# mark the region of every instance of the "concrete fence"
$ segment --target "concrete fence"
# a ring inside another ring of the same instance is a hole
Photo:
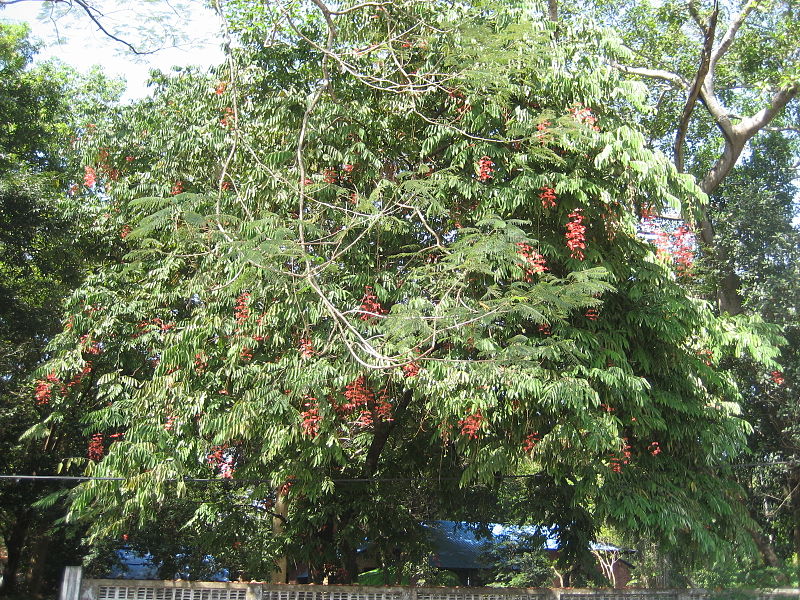
[[[66,567],[59,600],[712,600],[724,596],[726,592],[711,592],[706,590],[644,589],[551,589],[515,588],[455,588],[395,587],[284,585],[258,583],[165,581],[114,579],[83,579],[81,567]],[[752,600],[800,600],[800,589],[773,589],[767,590],[736,591],[737,596],[746,595]]]

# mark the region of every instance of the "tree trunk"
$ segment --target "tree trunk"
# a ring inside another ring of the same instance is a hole
[[[41,593],[45,582],[45,570],[49,556],[51,546],[47,523],[39,525],[35,538],[30,546],[30,567],[28,573],[28,590],[31,597],[41,597]]]
[[[24,514],[19,516],[17,520],[13,526],[9,535],[5,541],[7,553],[7,561],[3,569],[3,574],[2,583],[0,583],[0,597],[12,596],[18,593],[18,573],[20,568],[23,551],[26,540],[29,527],[29,514]]]

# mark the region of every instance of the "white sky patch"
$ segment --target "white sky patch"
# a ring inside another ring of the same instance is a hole
[[[158,3],[134,2],[128,10],[122,2],[111,2],[112,10],[105,10],[106,19],[100,19],[105,26],[136,47],[144,47],[148,43],[165,47],[152,54],[137,57],[124,45],[109,38],[84,14],[74,7],[71,14],[50,20],[41,16],[47,14],[42,2],[21,2],[0,8],[0,20],[28,23],[32,31],[32,37],[46,44],[35,57],[38,62],[55,57],[82,72],[88,71],[93,65],[100,65],[109,76],[121,77],[127,81],[127,90],[122,100],[132,100],[148,95],[146,84],[151,69],[169,70],[173,66],[197,65],[205,68],[221,63],[224,58],[221,46],[220,22],[216,14],[200,0],[189,0],[179,6],[163,2],[158,13]],[[173,38],[179,38],[178,45]]]

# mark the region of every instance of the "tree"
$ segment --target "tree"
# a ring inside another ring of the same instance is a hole
[[[224,10],[241,44],[213,79],[191,71],[157,78],[156,96],[128,109],[114,127],[82,139],[88,186],[103,186],[119,212],[127,254],[119,263],[99,268],[67,302],[67,325],[50,346],[54,357],[40,372],[74,384],[57,388],[45,423],[29,433],[45,437],[60,427],[83,426],[89,446],[85,474],[125,481],[93,480],[74,490],[71,517],[88,519],[94,539],[112,539],[149,523],[174,498],[194,497],[185,478],[213,478],[238,488],[238,504],[262,509],[276,522],[267,552],[276,563],[282,554],[309,565],[315,577],[354,578],[357,550],[366,537],[388,561],[415,552],[405,535],[423,515],[466,509],[457,489],[492,496],[505,475],[527,469],[526,485],[541,492],[541,519],[560,526],[562,568],[573,583],[590,576],[588,540],[604,521],[713,554],[740,539],[748,521],[727,465],[746,439],[732,378],[719,365],[728,353],[748,354],[770,366],[776,350],[759,337],[757,320],[722,320],[683,290],[667,261],[635,235],[641,209],[669,203],[694,211],[702,193],[634,128],[644,98],[582,42],[594,33],[555,25],[503,4],[466,6],[410,1],[331,8],[316,0],[310,4],[261,6],[232,2]],[[202,499],[189,525],[213,529],[233,512],[229,501]]]
[[[788,132],[797,132],[798,107],[796,99],[800,90],[797,49],[799,44],[796,10],[792,3],[749,0],[745,2],[676,2],[656,3],[601,2],[596,4],[607,10],[606,18],[618,27],[629,53],[611,62],[624,73],[663,82],[653,87],[656,114],[654,136],[673,136],[673,158],[679,171],[686,169],[696,175],[704,192],[712,195],[735,166],[750,140],[765,129],[783,129]],[[698,225],[698,231],[706,253],[715,259],[719,275],[717,293],[719,310],[732,314],[742,312],[741,282],[726,249],[716,243],[714,213],[703,206]],[[717,133],[713,149],[703,142],[704,136]],[[700,117],[694,110],[699,99],[706,112]]]
[[[793,314],[797,311],[796,271],[793,267],[799,248],[795,217],[793,174],[797,164],[798,84],[796,11],[791,3],[775,2],[717,3],[613,3],[596,4],[618,32],[629,53],[616,53],[612,61],[620,70],[654,84],[651,88],[652,116],[645,122],[653,145],[672,148],[675,165],[694,174],[710,198],[695,226],[703,242],[704,268],[696,271],[709,297],[717,297],[719,310],[734,314],[744,311],[762,315],[765,320],[788,327],[786,337],[793,337]],[[766,514],[764,494],[786,500],[782,512],[800,504],[795,483],[796,439],[797,417],[792,396],[795,355],[787,346],[782,357],[783,368],[771,374],[745,361],[735,367],[741,388],[748,391],[744,412],[756,429],[750,444],[753,455],[744,457],[741,462],[786,462],[782,465],[740,469],[743,481],[749,479],[751,513],[772,536],[765,536],[756,528],[752,532],[766,565],[776,568],[794,552],[800,552],[800,536],[776,530],[772,524],[782,521]],[[693,111],[698,99],[705,109]]]
[[[35,49],[28,40],[26,27],[0,24],[0,70],[4,83],[0,98],[3,127],[0,131],[0,418],[3,424],[0,440],[0,470],[1,474],[51,472],[63,456],[72,454],[67,436],[55,436],[40,444],[18,442],[22,432],[45,417],[44,407],[51,382],[34,390],[28,377],[46,358],[46,343],[61,326],[61,300],[80,280],[88,257],[98,252],[96,233],[88,224],[101,214],[97,206],[77,205],[67,197],[63,180],[69,159],[61,149],[68,144],[72,110],[88,107],[90,91],[103,81],[100,77],[77,79],[74,73],[52,64],[28,68]],[[54,511],[35,507],[35,501],[44,495],[37,485],[4,481],[0,485],[0,541],[9,556],[3,567],[0,595],[14,595],[22,585],[20,574],[27,571],[27,592],[35,596],[63,562],[45,556],[48,551],[79,543],[79,536],[71,540],[64,530],[53,531]]]

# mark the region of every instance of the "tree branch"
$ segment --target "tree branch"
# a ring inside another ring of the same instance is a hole
[[[676,168],[680,172],[684,172],[684,155],[683,150],[686,134],[693,111],[707,76],[710,73],[713,79],[713,73],[710,69],[710,63],[716,30],[718,9],[717,4],[708,19],[708,24],[703,28],[704,38],[704,43],[701,55],[701,60],[680,119],[677,128],[673,149]]]
[[[734,17],[730,24],[719,45],[711,56],[710,63],[711,80],[709,88],[713,90],[713,78],[716,64],[729,49],[733,41],[741,26],[751,11],[759,4],[758,0],[750,0],[745,6],[739,14]]]
[[[654,69],[642,67],[633,67],[620,64],[614,61],[610,61],[610,66],[627,74],[639,75],[645,77],[660,79],[671,83],[676,87],[680,89],[685,89],[689,88],[688,82],[679,75],[662,69]]]

